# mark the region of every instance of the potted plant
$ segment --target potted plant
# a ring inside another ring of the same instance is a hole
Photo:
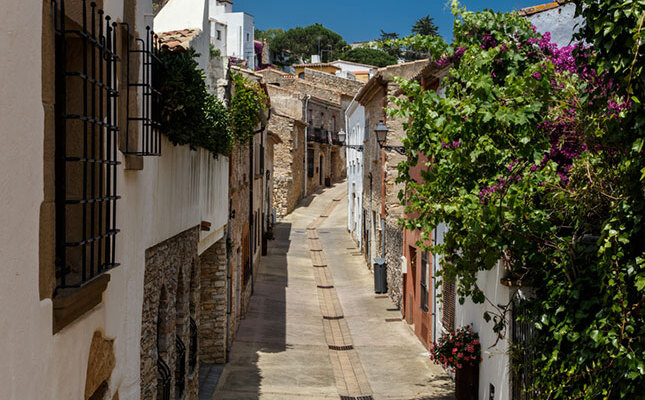
[[[455,378],[456,400],[478,399],[479,364],[481,361],[481,346],[479,340],[478,334],[468,326],[459,329],[442,334],[436,343],[432,345],[430,358],[436,363],[441,365],[448,371],[455,373]]]

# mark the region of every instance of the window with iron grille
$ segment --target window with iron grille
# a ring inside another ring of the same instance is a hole
[[[161,94],[159,90],[160,65],[158,37],[148,25],[146,29],[145,38],[138,38],[132,43],[129,24],[123,23],[127,40],[127,52],[126,69],[127,89],[125,93],[125,110],[126,114],[124,154],[140,156],[161,156]],[[131,99],[135,100],[131,106]]]
[[[512,305],[511,344],[512,349],[511,354],[511,368],[512,400],[525,400],[538,398],[542,398],[541,394],[534,388],[535,384],[535,374],[531,367],[534,362],[534,351],[532,351],[533,343],[536,338],[536,332],[534,323],[529,320],[528,313],[525,306],[520,298],[516,296],[513,301]]]
[[[307,152],[307,169],[308,177],[314,177],[314,149],[308,149]]]
[[[443,305],[442,322],[444,329],[451,331],[455,329],[455,311],[456,303],[455,305],[456,291],[455,282],[448,282],[444,280],[442,286]]]
[[[82,9],[66,10],[65,0],[53,0],[55,33],[56,96],[55,115],[55,189],[56,217],[56,289],[80,287],[102,273],[118,265],[115,261],[116,212],[117,190],[117,144],[118,136],[117,101],[119,94],[117,87],[117,42],[116,23],[93,3],[88,4],[85,0],[73,3]],[[78,15],[81,20],[72,20],[68,15]]]
[[[425,250],[422,254],[421,276],[420,283],[420,292],[421,297],[420,306],[423,311],[427,313],[428,311],[429,285],[428,280],[430,263],[429,262],[429,253]]]

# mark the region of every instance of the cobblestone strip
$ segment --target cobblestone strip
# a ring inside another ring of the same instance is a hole
[[[317,229],[347,194],[343,193],[334,199],[318,218],[307,227],[307,238],[313,267],[315,267],[315,274],[319,303],[323,320],[323,324],[326,341],[330,349],[329,353],[339,395],[341,399],[350,399],[372,400],[372,391],[357,352],[353,347],[351,335],[333,282],[333,278],[327,264],[324,250],[318,236]]]

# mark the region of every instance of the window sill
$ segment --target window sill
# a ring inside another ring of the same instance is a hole
[[[61,289],[53,299],[53,333],[55,334],[82,316],[102,302],[102,294],[105,291],[110,280],[110,274],[103,274],[79,288]]]

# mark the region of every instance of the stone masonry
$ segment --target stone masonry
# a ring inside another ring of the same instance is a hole
[[[375,222],[374,213],[380,216],[378,220],[383,219],[383,224],[385,239],[385,255],[387,266],[388,294],[397,306],[401,306],[403,285],[401,267],[402,246],[403,242],[401,229],[397,222],[403,215],[404,208],[397,197],[404,185],[396,183],[398,175],[398,164],[406,157],[393,151],[383,151],[372,133],[381,119],[387,125],[388,131],[386,146],[401,146],[405,133],[403,125],[406,121],[399,118],[387,119],[385,109],[395,106],[390,102],[391,97],[400,95],[399,87],[394,80],[395,75],[408,80],[414,78],[430,64],[426,59],[379,69],[377,75],[372,78],[356,98],[365,108],[367,128],[370,133],[364,147],[364,199],[363,206],[366,211],[371,225],[380,225],[380,221]],[[380,234],[377,240],[372,239],[374,253],[379,258],[383,252]],[[370,234],[378,234],[379,227],[370,230]],[[369,214],[370,207],[374,214]]]
[[[190,400],[197,399],[198,385],[198,368],[189,372],[190,317],[199,322],[198,308],[199,300],[199,261],[197,255],[197,247],[199,239],[199,227],[197,226],[181,233],[147,250],[145,254],[144,299],[142,314],[141,357],[141,400],[158,400],[158,359],[161,358],[171,370],[171,394],[175,395],[177,362],[176,336],[186,345],[185,372],[185,399]]]
[[[227,307],[227,295],[226,291],[227,269],[226,239],[222,238],[200,255],[200,288],[201,292],[200,303],[199,344],[199,361],[208,364],[223,364],[226,359],[226,329]]]

